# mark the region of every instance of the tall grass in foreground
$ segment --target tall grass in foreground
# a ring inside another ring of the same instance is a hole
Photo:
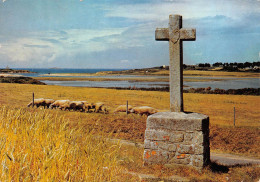
[[[56,116],[49,113],[45,110],[34,113],[24,109],[20,109],[16,110],[5,107],[0,107],[0,180],[28,181],[62,181],[66,180],[71,181],[116,181],[121,169],[118,164],[118,152],[121,147],[117,144],[113,144],[107,143],[101,133],[99,134],[101,137],[94,136],[91,131],[84,133],[78,128],[70,128],[69,121],[61,117]]]

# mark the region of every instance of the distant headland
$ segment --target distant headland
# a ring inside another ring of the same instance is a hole
[[[28,70],[18,70],[7,68],[3,68],[5,69],[0,69],[0,73],[35,73],[37,72],[32,72]]]

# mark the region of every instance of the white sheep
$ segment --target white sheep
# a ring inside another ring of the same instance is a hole
[[[95,107],[93,103],[89,103],[86,101],[82,101],[85,107],[85,111],[89,112],[91,108],[92,109],[95,109]]]
[[[154,114],[158,112],[158,110],[148,106],[142,106],[138,107],[135,107],[129,111],[132,113],[143,115],[144,114],[148,116],[152,114]]]
[[[114,113],[121,112],[126,112],[126,105],[121,105],[117,107],[114,111]],[[129,113],[131,109],[132,109],[134,108],[130,105],[128,105],[128,111]]]
[[[45,107],[49,108],[50,105],[56,101],[52,99],[44,99],[44,109]]]
[[[50,109],[57,108],[62,109],[60,110],[65,109],[63,110],[69,109],[70,105],[70,101],[68,100],[57,100],[49,106]]]
[[[85,106],[83,102],[81,101],[70,101],[69,106],[69,110],[74,110],[75,111],[80,110],[81,111],[85,111]]]
[[[97,113],[100,111],[103,111],[104,113],[108,113],[108,109],[107,108],[104,104],[103,102],[99,102],[94,104],[93,105],[95,109],[94,111]]]
[[[39,106],[45,106],[45,102],[44,98],[40,98],[38,99],[34,99],[34,104],[33,106],[33,102],[32,101],[26,106],[28,107],[32,106],[33,108],[34,106],[35,105],[38,109]]]

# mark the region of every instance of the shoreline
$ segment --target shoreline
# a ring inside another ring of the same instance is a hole
[[[112,71],[106,71],[94,73],[59,73],[43,74],[40,76],[60,77],[63,76],[112,76],[141,76],[145,77],[158,76],[169,76],[169,70],[161,70],[163,71],[151,72],[144,73],[142,72],[138,72]],[[254,72],[238,72],[218,71],[213,71],[195,70],[184,70],[183,72],[183,76],[202,77],[216,77],[231,78],[235,77],[236,78],[260,78],[260,73]]]
[[[120,78],[120,77],[111,78],[102,77],[98,78],[94,77],[86,77],[88,78],[80,77],[31,77],[40,81],[42,80],[55,81],[120,81],[139,82],[169,82],[169,78],[157,78],[154,76],[137,77],[139,76],[135,77],[124,77]],[[222,81],[226,79],[222,78],[224,79],[218,78],[214,79],[207,79],[198,77],[194,78],[185,78],[184,76],[184,81],[189,82],[199,82],[218,81]]]

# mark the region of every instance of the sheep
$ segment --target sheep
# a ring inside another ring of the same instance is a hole
[[[109,113],[108,108],[104,105],[102,105],[100,109],[100,111],[103,111],[105,113],[103,114],[108,114]]]
[[[56,100],[56,101],[52,103],[49,107],[50,109],[57,108],[57,107],[61,109],[61,110],[64,109],[64,110],[68,109],[70,105],[70,101],[68,100]]]
[[[121,112],[126,112],[126,105],[121,105],[117,107],[114,111],[114,113]],[[134,108],[130,105],[128,105],[128,111],[129,113],[131,109],[132,109]]]
[[[95,107],[93,103],[89,103],[86,101],[82,101],[85,107],[85,111],[89,112],[91,108],[92,109],[95,109]]]
[[[151,107],[146,106],[143,106],[139,107],[135,107],[129,111],[132,113],[143,115],[144,114],[148,116],[152,114],[154,114],[158,112],[158,110]]]
[[[81,101],[71,101],[69,104],[69,110],[71,110],[71,109],[75,111],[78,110],[85,111],[85,104]]]
[[[108,113],[108,111],[106,107],[105,105],[104,107],[104,103],[100,102],[94,104],[93,105],[95,109],[94,111],[97,113],[100,111],[103,111],[104,113]]]
[[[34,99],[34,104],[34,105],[33,106],[33,102],[32,101],[26,106],[29,107],[31,106],[34,107],[35,104],[35,106],[38,108],[40,106],[44,106],[45,104],[45,100],[42,98],[38,98],[40,99]]]
[[[45,107],[49,108],[50,105],[56,101],[52,99],[44,99],[44,104],[45,102],[44,109]]]

